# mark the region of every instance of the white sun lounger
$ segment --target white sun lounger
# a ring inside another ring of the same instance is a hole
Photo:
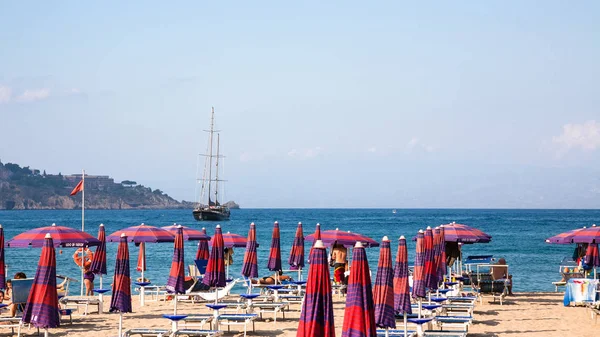
[[[244,336],[246,336],[248,324],[252,323],[252,331],[256,330],[255,329],[254,322],[258,315],[256,314],[222,314],[217,317],[217,325],[226,325],[229,331],[231,325],[244,325]]]
[[[80,315],[86,315],[90,313],[90,306],[95,306],[97,311],[99,312],[100,304],[100,299],[96,296],[65,296],[60,299],[59,302],[65,305],[65,308],[76,308],[79,312],[79,308],[83,308],[83,313]]]
[[[424,337],[466,337],[467,333],[466,332],[456,331],[425,331],[423,334]]]
[[[202,330],[182,329],[178,329],[178,330],[172,333],[171,336],[177,336],[182,335],[186,336],[205,337],[213,337],[220,336],[224,333],[222,331],[214,330]]]
[[[283,302],[252,302],[252,308],[258,309],[259,315],[262,320],[262,313],[273,313],[273,318],[275,323],[277,320],[277,313],[280,312],[282,313],[282,316],[285,320],[285,310],[289,305],[289,303]]]
[[[471,324],[473,320],[473,316],[436,316],[435,319],[436,326],[437,326],[442,330],[446,328],[457,328],[462,330],[466,332]]]
[[[412,337],[416,335],[416,331],[412,330],[407,330],[405,335],[405,333],[403,329],[389,329],[391,330],[387,330],[387,336],[396,337]],[[386,330],[384,329],[376,329],[377,337],[385,337],[386,335]]]
[[[125,333],[125,337],[133,336],[152,337],[165,337],[170,335],[171,331],[167,329],[152,329],[139,328],[135,329],[131,329],[126,331]]]

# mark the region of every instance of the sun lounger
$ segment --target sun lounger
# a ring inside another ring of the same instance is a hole
[[[205,337],[213,337],[220,336],[224,333],[222,331],[214,330],[199,330],[183,329],[179,329],[171,334],[171,336],[184,336]]]
[[[412,337],[416,335],[416,331],[411,330],[407,330],[405,335],[405,333],[403,329],[391,329],[386,331],[385,329],[378,329],[377,331],[376,329],[377,337],[383,337],[387,336],[396,337]]]
[[[17,335],[20,336],[22,324],[21,319],[21,317],[1,317],[0,320],[0,328],[10,328],[11,330],[11,335],[15,334],[14,333],[14,328],[17,328]],[[38,335],[39,333],[39,328],[38,330]]]
[[[198,298],[206,301],[213,302],[226,296],[228,296],[231,290],[235,285],[239,281],[236,279],[226,284],[225,288],[218,288],[218,292],[214,290],[208,291],[190,292],[185,294],[192,297],[192,303],[195,303],[198,299]]]
[[[467,336],[467,332],[457,331],[445,331],[441,330],[443,331],[425,331],[422,336],[429,337],[465,337]]]
[[[254,322],[258,315],[256,314],[225,314],[217,316],[217,325],[226,325],[229,331],[231,325],[244,325],[244,336],[246,336],[248,324],[252,323],[252,331],[256,330],[255,329]]]
[[[197,328],[202,329],[207,322],[210,326],[210,329],[212,329],[212,323],[214,316],[215,315],[209,314],[203,314],[201,315],[192,315],[188,316],[181,321],[182,323],[182,327],[187,329],[190,328]]]
[[[285,320],[285,310],[289,305],[289,303],[281,302],[258,302],[256,303],[252,303],[252,308],[257,309],[261,319],[263,318],[262,315],[264,313],[273,313],[273,318],[275,323],[277,320],[277,313],[280,312],[282,313],[282,316]]]
[[[449,315],[447,314],[454,313],[460,313],[465,315],[463,316],[472,316],[473,311],[474,309],[474,305],[469,304],[455,303],[451,303],[453,304],[442,305],[442,314]]]
[[[131,329],[126,331],[125,333],[125,337],[134,336],[151,337],[149,336],[156,337],[165,337],[170,335],[171,331],[167,329],[150,329],[139,328],[135,329]]]
[[[82,315],[86,315],[90,313],[89,308],[91,306],[95,306],[97,311],[99,312],[100,304],[99,298],[96,296],[65,296],[58,301],[66,307],[64,308],[75,308],[78,310],[83,307],[83,311]]]
[[[467,331],[469,326],[472,322],[473,318],[472,316],[436,316],[435,321],[436,325],[442,330],[445,328],[458,328],[463,331]]]
[[[72,315],[73,310],[71,309],[59,309],[59,311],[61,318],[61,323],[63,322],[63,318],[68,316],[69,318],[69,322],[71,325],[73,324]]]

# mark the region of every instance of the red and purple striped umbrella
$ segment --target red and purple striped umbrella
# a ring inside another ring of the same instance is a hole
[[[308,276],[306,286],[306,291],[296,335],[298,337],[335,337],[335,332],[330,274],[327,259],[327,252],[321,241],[317,240],[314,245],[309,256],[311,263],[309,267]]]
[[[133,242],[137,245],[143,242],[152,242],[156,243],[161,242],[174,242],[174,235],[168,231],[164,229],[152,226],[146,225],[142,223],[141,225],[129,227],[115,232],[107,237],[107,241],[112,242],[120,242],[121,238],[121,234],[125,234],[127,238],[130,242]]]
[[[584,228],[579,228],[566,232],[556,235],[547,239],[546,240],[547,243],[558,244],[570,244],[574,243],[573,240],[573,236],[577,235],[580,231],[587,229],[587,227],[582,227]]]
[[[207,240],[199,240],[195,259],[198,260],[208,260],[209,256],[209,252],[208,243],[209,239],[205,239]],[[206,235],[206,229],[202,228],[201,232],[205,235]]]
[[[571,238],[574,243],[581,243],[596,244],[600,243],[600,226],[596,226],[595,224],[590,227],[578,232]]]
[[[431,289],[437,289],[437,267],[435,264],[435,254],[433,240],[433,233],[431,228],[427,227],[424,235],[425,255],[425,284],[426,288]]]
[[[394,307],[395,311],[401,314],[412,314],[410,298],[409,272],[408,267],[408,254],[405,236],[400,236],[394,271],[394,278],[393,282],[394,292]]]
[[[216,225],[215,233],[212,239],[212,247],[205,274],[202,283],[210,287],[224,287],[226,284],[226,279],[224,257],[224,244],[222,231],[220,225]]]
[[[424,233],[421,229],[417,234],[416,243],[416,248],[415,261],[413,275],[413,291],[412,293],[413,297],[426,297],[425,270],[425,250]]]
[[[445,230],[445,241],[451,242],[472,243],[489,243],[492,237],[489,235],[478,229],[467,226],[463,224],[457,224],[454,222],[445,225],[441,225]]]
[[[321,240],[321,233],[320,224],[318,223],[317,222],[316,227],[314,234],[314,238],[315,242],[317,240]]]
[[[258,278],[257,250],[256,233],[255,224],[251,222],[250,226],[244,259],[241,273],[246,277],[251,278]]]
[[[53,239],[53,243],[55,247],[83,247],[96,246],[100,244],[100,241],[89,234],[73,228],[61,226],[57,226],[53,224],[49,226],[32,229],[18,235],[8,241],[7,246],[10,247],[32,247],[36,248],[43,247],[45,243],[45,237],[49,232]]]
[[[247,239],[244,237],[240,235],[228,232],[223,234],[222,235],[224,247],[228,248],[239,247],[246,247],[246,243]],[[213,245],[214,237],[212,237],[210,243],[211,247]]]
[[[302,224],[303,223],[299,222],[297,228],[293,244],[290,252],[289,263],[291,270],[297,270],[301,269],[305,266],[304,261],[304,240]]]
[[[342,331],[342,337],[376,337],[376,330],[372,289],[368,263],[365,250],[361,243],[357,242],[353,250],[351,272],[348,281],[346,303]]]
[[[106,254],[106,238],[104,225],[100,223],[98,234],[98,240],[100,241],[100,245],[98,245],[94,254],[93,253],[93,257],[90,269],[94,274],[101,275],[107,275]]]
[[[361,242],[362,245],[366,247],[378,247],[379,243],[372,239],[360,234],[356,233],[346,232],[345,232],[338,229],[334,230],[330,230],[319,232],[321,239],[326,245],[331,246],[336,242],[339,244],[346,246],[353,246],[357,242]],[[306,241],[313,242],[315,241],[315,235],[313,234],[306,237]]]
[[[146,271],[147,269],[146,259],[145,255],[145,242],[141,242],[139,245],[138,257],[137,261],[136,270],[139,272]]]
[[[387,237],[384,237],[380,248],[380,252],[375,284],[373,291],[375,312],[375,324],[382,328],[395,328],[394,295],[393,282],[392,255],[391,256],[390,242]]]
[[[436,247],[435,256],[435,263],[437,267],[437,278],[439,283],[443,279],[445,274],[447,270],[446,262],[445,245],[446,247],[445,240],[445,231],[443,227],[439,227],[434,230],[434,248]],[[437,234],[437,241],[435,240]],[[437,246],[435,246],[436,242]]]
[[[130,263],[129,255],[128,242],[127,235],[123,234],[119,243],[116,259],[115,266],[113,285],[110,307],[110,312],[114,312],[127,313],[132,312],[131,295]]]
[[[203,232],[189,227],[183,226],[176,224],[172,224],[174,225],[160,227],[166,230],[172,234],[172,235],[176,236],[177,232],[179,226],[181,226],[183,233],[183,239],[187,241],[206,240],[210,240],[210,237],[206,235],[205,231]]]
[[[269,257],[268,261],[267,268],[272,271],[278,271],[282,270],[281,254],[280,245],[280,235],[279,224],[276,220],[273,228],[272,239]]]
[[[185,293],[184,280],[185,275],[184,272],[184,232],[181,225],[177,230],[175,237],[174,245],[174,249],[171,267],[168,279],[166,285],[166,290],[170,293],[180,294]]]
[[[33,326],[46,329],[60,326],[58,298],[56,287],[56,258],[54,244],[51,234],[47,234],[42,249],[38,266],[22,317],[23,323],[31,323]]]
[[[600,260],[599,249],[598,244],[588,244],[588,245],[584,259],[584,263],[591,267],[600,267]]]
[[[6,273],[5,256],[4,247],[4,231],[2,225],[0,225],[0,289],[6,289],[6,278],[5,280]]]

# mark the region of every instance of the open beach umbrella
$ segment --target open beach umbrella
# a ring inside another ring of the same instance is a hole
[[[115,267],[111,300],[110,307],[110,312],[119,312],[119,337],[123,335],[123,313],[128,313],[132,312],[131,288],[130,269],[130,263],[128,245],[128,238],[124,232],[121,236],[117,252]]]
[[[425,252],[424,233],[421,229],[417,235],[415,261],[413,273],[413,278],[412,297],[418,298],[419,304],[419,319],[421,316],[421,304],[422,298],[426,297],[425,270]]]
[[[403,315],[404,319],[404,331],[406,336],[407,328],[407,315],[412,313],[412,309],[410,299],[409,270],[408,269],[408,252],[406,244],[406,240],[404,236],[400,236],[399,242],[394,270],[393,289],[394,287],[394,310],[398,313]]]
[[[40,258],[37,269],[22,317],[23,323],[30,323],[34,326],[45,330],[45,336],[48,336],[48,328],[57,328],[60,324],[58,297],[56,287],[56,255],[52,235],[46,233],[45,243],[42,249]]]
[[[45,246],[45,237],[48,233],[52,236],[54,247],[85,247],[96,246],[100,244],[100,241],[89,234],[85,232],[68,227],[53,225],[51,226],[42,227],[31,229],[16,236],[7,242],[7,247],[18,247],[16,248],[28,247],[39,248]]]
[[[4,231],[2,225],[0,225],[0,289],[6,289],[6,271],[4,247]]]
[[[327,260],[327,253],[322,241],[316,240],[309,257],[311,261],[309,268],[306,286],[305,298],[302,305],[302,309],[296,336],[299,337],[335,337],[331,283],[329,268]]]
[[[240,235],[228,232],[222,234],[224,248],[242,247],[246,247],[246,243],[247,239],[244,237]],[[214,237],[212,237],[210,243],[211,247],[213,245]]]
[[[279,223],[275,220],[274,224],[272,236],[272,240],[271,244],[269,257],[267,265],[267,268],[272,271],[281,271],[282,269],[281,257],[280,242],[280,236]]]
[[[363,235],[356,233],[342,231],[337,228],[336,230],[332,230],[320,231],[321,239],[326,246],[331,246],[336,242],[339,244],[346,246],[354,246],[356,242],[361,242],[364,247],[378,247],[379,243],[372,239]],[[311,234],[305,238],[306,241],[313,242],[315,241],[315,235]]]
[[[600,267],[600,260],[598,244],[588,244],[588,245],[584,259],[584,263],[591,267]]]
[[[104,288],[103,287],[103,275],[107,275],[106,252],[106,241],[105,228],[103,224],[100,224],[98,234],[98,239],[101,243],[97,247],[92,259],[90,271],[99,276],[100,284],[100,289]],[[102,313],[103,301],[103,295],[102,290],[99,291],[98,296],[100,302],[99,309],[99,313]]]
[[[467,226],[463,224],[458,224],[452,221],[452,223],[441,225],[445,231],[445,241],[450,242],[473,243],[489,243],[492,237],[489,235],[478,229]]]
[[[383,329],[396,328],[395,320],[394,301],[393,277],[394,273],[392,267],[392,258],[389,238],[384,236],[380,248],[380,252],[376,277],[375,284],[373,291],[375,314],[375,324]]]
[[[224,245],[222,231],[220,225],[216,225],[215,233],[212,239],[212,244],[211,251],[205,273],[202,283],[210,287],[214,287],[216,292],[218,292],[218,287],[223,287],[226,285],[226,281],[224,257]],[[218,300],[218,293],[215,293],[215,304]]]
[[[435,264],[434,248],[433,239],[433,235],[431,227],[427,227],[427,228],[424,234],[425,262],[425,271],[424,269],[425,277],[425,287],[431,290],[433,289],[437,289],[437,267]]]
[[[573,241],[573,237],[581,231],[582,231],[588,228],[586,227],[581,227],[583,228],[579,228],[562,233],[559,234],[551,237],[547,239],[546,240],[547,243],[558,244],[570,244],[574,243]]]
[[[435,244],[437,242],[437,246],[435,253],[435,263],[437,267],[437,276],[438,282],[442,282],[447,270],[446,263],[446,255],[445,250],[446,246],[445,239],[445,231],[443,227],[437,227],[434,231],[434,247],[436,247]],[[436,234],[437,236],[437,241],[436,240]]]
[[[208,242],[211,238],[207,236],[208,239],[203,239],[198,241],[198,246],[195,258],[197,260],[208,260],[209,256],[209,253]],[[206,235],[206,229],[202,228],[201,232],[205,235]]]
[[[168,231],[173,235],[176,236],[179,227],[181,226],[183,233],[183,239],[187,241],[205,240],[209,240],[211,238],[207,236],[205,230],[204,232],[185,226],[179,225],[175,223],[175,224],[168,226],[164,226],[160,228],[164,229]]]
[[[288,261],[291,270],[298,270],[301,276],[301,271],[304,266],[304,238],[302,224],[303,223],[299,222],[297,228],[295,236],[292,247],[290,253],[289,261]]]
[[[184,234],[183,227],[179,226],[176,232],[174,244],[174,249],[171,267],[166,285],[167,292],[174,294],[173,299],[174,315],[177,315],[177,294],[185,294],[184,279],[185,276],[184,271]],[[177,321],[173,320],[172,325],[173,331],[177,331]]]
[[[255,224],[251,222],[250,227],[244,257],[242,269],[241,274],[248,278],[258,278],[257,250],[256,233]],[[250,282],[248,289],[251,293],[251,282]]]
[[[372,289],[368,263],[365,250],[361,242],[356,242],[353,252],[351,271],[348,281],[346,303],[342,331],[342,337],[352,337],[357,336],[372,337],[376,337],[376,330]]]
[[[600,243],[600,226],[592,225],[592,226],[578,232],[572,236],[572,242],[577,243],[597,244]]]

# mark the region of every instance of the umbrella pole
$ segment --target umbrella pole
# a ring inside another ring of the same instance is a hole
[[[99,314],[102,314],[103,312],[103,295],[100,291],[100,293],[98,293],[99,297]],[[99,277],[100,281],[100,289],[102,289],[102,275],[101,273]]]
[[[385,337],[389,337],[389,328],[386,327],[385,332]]]
[[[174,308],[174,315],[177,315],[177,294],[175,293],[173,298]],[[177,320],[172,320],[172,332],[176,332],[178,327]]]
[[[44,330],[44,336],[47,337],[49,336],[48,331],[48,330],[46,327]]]
[[[119,314],[119,322],[118,333],[118,337],[122,337],[123,319],[123,315],[121,311]]]
[[[219,303],[218,302],[218,287],[215,287],[215,304]]]
[[[421,315],[422,313],[421,314],[422,306],[422,300],[419,296],[418,305],[419,303],[418,314],[418,318],[421,319]]]
[[[402,337],[406,337],[407,333],[407,316],[406,311],[403,315],[404,331],[404,336]]]

